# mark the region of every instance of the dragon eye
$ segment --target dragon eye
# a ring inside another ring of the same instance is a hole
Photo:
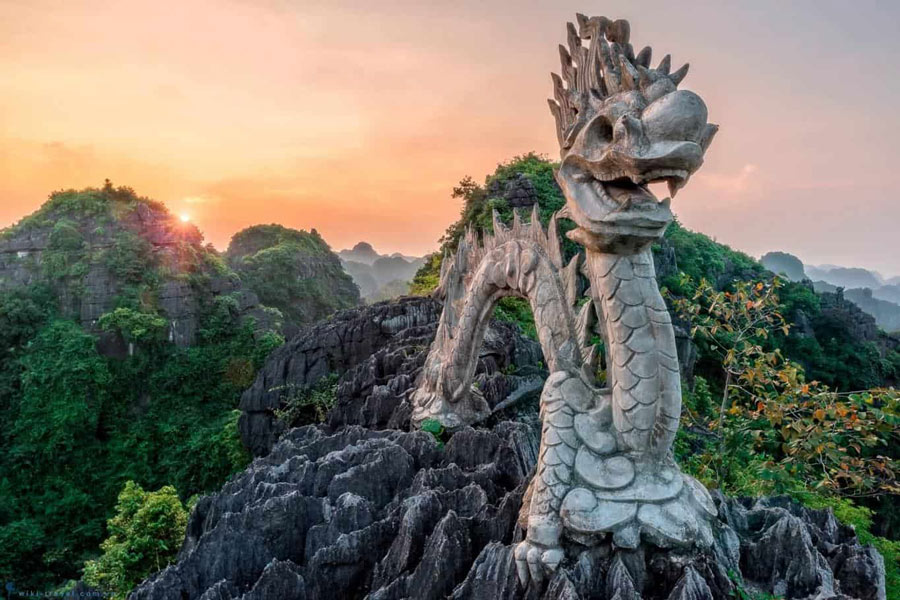
[[[593,142],[611,142],[613,135],[613,127],[607,117],[602,115],[598,115],[589,123],[585,132],[586,138]]]

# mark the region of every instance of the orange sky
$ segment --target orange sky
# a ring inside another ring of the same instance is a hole
[[[498,162],[531,150],[556,155],[554,124],[545,104],[565,24],[576,11],[631,19],[634,45],[652,44],[657,59],[671,51],[675,64],[691,61],[691,73],[683,85],[703,95],[721,129],[702,169],[673,205],[684,223],[756,256],[772,248],[794,252],[807,262],[865,266],[889,276],[900,274],[900,209],[893,186],[900,139],[900,81],[896,76],[900,45],[895,28],[900,16],[896,3],[796,2],[514,2],[183,1],[175,2],[0,0],[0,227],[36,209],[53,189],[101,185],[104,177],[167,203],[174,212],[190,214],[213,243],[223,249],[233,233],[247,225],[269,222],[319,230],[336,250],[365,239],[381,251],[429,252],[460,210],[449,189],[467,173],[481,180]]]

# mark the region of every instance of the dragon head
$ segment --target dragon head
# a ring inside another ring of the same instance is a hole
[[[568,214],[579,226],[569,236],[585,246],[604,251],[619,251],[639,248],[660,237],[672,219],[669,198],[658,200],[647,186],[653,182],[666,182],[672,197],[702,164],[704,154],[718,128],[707,121],[707,109],[701,98],[693,92],[676,89],[688,72],[688,64],[670,73],[670,56],[665,56],[656,68],[650,68],[651,50],[648,46],[636,55],[629,41],[630,27],[627,21],[596,17],[589,18],[578,14],[578,28],[568,23],[568,49],[560,45],[562,78],[553,73],[554,97],[548,102],[556,120],[562,160],[557,177],[567,199]]]

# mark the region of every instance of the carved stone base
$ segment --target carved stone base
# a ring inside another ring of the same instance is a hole
[[[588,547],[610,541],[617,548],[633,550],[641,546],[642,541],[663,548],[709,548],[715,542],[711,523],[716,519],[717,511],[709,492],[693,478],[682,473],[671,458],[658,459],[629,449],[614,427],[609,390],[595,388],[580,375],[559,370],[548,378],[542,395],[543,419],[542,446],[535,483],[523,506],[522,522],[527,524],[527,538],[517,549],[516,557],[523,584],[549,576],[562,559],[565,539]]]
[[[586,544],[608,532],[612,534],[612,540],[617,547],[632,549],[637,548],[642,537],[662,548],[691,546],[708,547],[712,544],[712,534],[709,522],[716,517],[715,507],[709,494],[704,487],[691,477],[672,470],[668,475],[672,479],[662,488],[667,494],[653,499],[637,499],[660,486],[657,478],[638,478],[632,486],[611,494],[581,487],[571,490],[563,500],[560,515],[565,528],[576,539]],[[667,498],[668,492],[678,490],[673,496]]]

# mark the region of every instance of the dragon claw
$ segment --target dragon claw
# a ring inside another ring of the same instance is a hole
[[[541,584],[545,578],[553,574],[557,569],[564,556],[564,551],[559,547],[545,547],[527,540],[519,543],[514,552],[518,577],[521,584],[525,588],[531,580],[536,584]]]

